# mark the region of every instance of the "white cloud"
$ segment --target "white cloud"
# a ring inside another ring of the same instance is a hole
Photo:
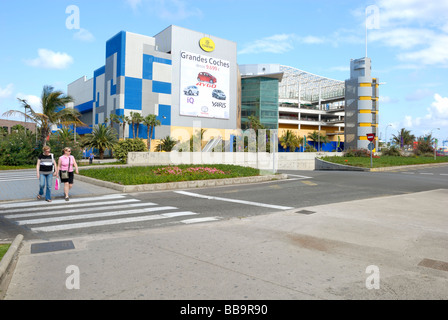
[[[77,40],[79,40],[85,42],[92,42],[96,39],[95,38],[92,33],[91,34],[88,30],[81,28],[74,34],[74,38]]]
[[[242,50],[237,53],[240,54],[247,54],[266,53],[270,53],[281,54],[293,50],[294,47],[293,44],[295,37],[293,34],[278,34],[258,40],[256,40],[246,45]]]
[[[64,69],[68,67],[74,61],[72,57],[66,53],[56,52],[46,49],[39,49],[37,58],[31,60],[27,60],[26,63],[31,66],[36,67],[50,69]]]
[[[0,98],[7,98],[11,96],[13,92],[14,85],[11,83],[4,88],[0,87]]]
[[[428,133],[436,128],[443,128],[448,126],[448,97],[443,97],[439,94],[434,94],[434,100],[429,108],[427,108],[427,112],[424,116],[420,117],[414,117],[407,114],[402,122],[403,127],[410,129],[417,130],[421,133],[416,134],[418,135]]]
[[[422,66],[433,65],[438,65],[441,67],[448,67],[448,24],[445,17],[448,16],[448,0],[430,1],[423,2],[419,0],[397,0],[393,1],[385,0],[378,0],[377,4],[379,8],[380,22],[380,29],[369,31],[369,41],[376,42],[385,46],[400,49],[396,56],[398,60],[407,63],[408,65],[417,64]],[[361,19],[361,14],[357,16]]]

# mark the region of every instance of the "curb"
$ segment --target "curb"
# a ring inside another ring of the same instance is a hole
[[[199,188],[206,187],[225,186],[229,185],[253,183],[287,179],[287,174],[278,174],[276,175],[268,175],[221,179],[197,180],[151,184],[133,185],[122,185],[110,182],[100,180],[80,175],[75,176],[77,180],[100,186],[126,193],[152,191],[161,191],[181,189]]]
[[[23,235],[19,234],[15,237],[15,238],[5,255],[3,257],[0,262],[0,283],[4,278],[4,276],[15,256],[22,243],[23,239]]]
[[[371,168],[357,167],[353,166],[334,163],[329,162],[321,159],[315,158],[316,166],[316,171],[324,171],[328,170],[339,171],[353,171],[376,172],[383,172],[390,171],[403,170],[415,168],[423,168],[438,167],[447,166],[448,162],[446,163],[417,164],[413,165],[394,166],[388,167]]]

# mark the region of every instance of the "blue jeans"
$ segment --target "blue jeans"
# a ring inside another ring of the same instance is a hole
[[[40,172],[39,185],[39,194],[41,197],[44,193],[45,183],[46,185],[45,200],[51,200],[51,192],[53,181],[53,172],[46,174],[42,174],[44,173]]]

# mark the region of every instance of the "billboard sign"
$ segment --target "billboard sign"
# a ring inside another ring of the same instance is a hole
[[[181,51],[180,58],[181,58],[180,69],[180,101],[179,105],[180,115],[211,118],[225,119],[229,119],[229,115],[230,71],[230,62],[217,58]]]

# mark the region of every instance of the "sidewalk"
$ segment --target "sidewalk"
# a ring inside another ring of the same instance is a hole
[[[0,182],[0,201],[29,200],[35,200],[39,190],[39,182],[36,176],[36,169],[27,169],[25,170],[13,170],[1,171],[2,174],[15,174],[19,175],[23,174],[33,179],[27,180],[13,180],[9,181],[5,180]],[[116,193],[118,192],[108,188],[97,186],[78,180],[80,176],[75,174],[74,183],[73,187],[70,191],[70,195],[74,196],[87,195],[94,193],[99,194]],[[62,186],[58,191],[54,190],[54,185],[52,191],[52,199],[61,198],[65,198]]]
[[[446,210],[448,203],[448,189],[431,191],[303,208],[260,216],[209,223],[125,232],[107,235],[96,235],[67,239],[73,242],[74,249],[42,253],[31,253],[31,245],[45,241],[24,241],[5,299],[166,299],[183,300],[222,299],[262,300],[287,299],[448,299],[448,217]],[[68,289],[67,285],[75,284],[79,279],[79,289]],[[367,289],[373,284],[379,284],[379,289]]]

